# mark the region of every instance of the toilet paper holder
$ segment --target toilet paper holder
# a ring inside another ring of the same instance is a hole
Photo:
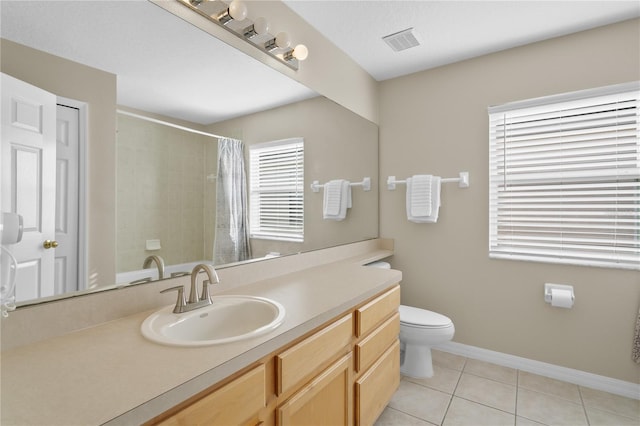
[[[546,303],[552,303],[552,294],[553,290],[566,290],[571,292],[572,300],[575,300],[574,289],[573,291],[573,286],[569,285],[557,284],[549,283],[545,283],[544,290],[544,299]]]

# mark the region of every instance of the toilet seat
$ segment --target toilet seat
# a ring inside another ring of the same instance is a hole
[[[430,328],[434,329],[445,328],[453,326],[451,319],[441,314],[415,307],[400,305],[399,309],[400,317],[400,323],[409,327],[422,328]]]

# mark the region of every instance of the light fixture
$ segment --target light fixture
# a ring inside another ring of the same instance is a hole
[[[303,44],[299,44],[294,48],[293,55],[298,60],[302,61],[306,60],[308,56],[309,52],[307,47]]]
[[[291,44],[291,40],[289,35],[285,32],[280,32],[276,35],[275,40],[276,46],[280,48],[288,48]]]
[[[233,0],[229,5],[229,7],[217,16],[217,19],[220,24],[224,25],[228,24],[231,20],[242,21],[246,18],[248,12],[247,7],[243,1],[239,0]]]
[[[291,49],[292,41],[290,35],[284,31],[278,32],[275,36],[269,33],[270,25],[264,17],[258,17],[253,21],[247,18],[248,12],[246,4],[240,0],[234,0],[228,4],[220,0],[179,0],[179,2],[238,37],[253,45],[275,59],[293,69],[298,71],[299,61],[305,60],[309,53],[308,48],[301,43]]]
[[[248,26],[243,30],[243,34],[245,38],[251,38],[262,35],[268,34],[269,24],[267,20],[262,17],[258,17],[254,22],[254,23]]]
[[[300,61],[304,61],[308,56],[308,48],[302,44],[298,44],[294,48],[289,50],[283,55],[283,59],[287,61],[291,60],[296,59]]]
[[[255,30],[258,35],[262,35],[267,34],[270,28],[268,21],[264,18],[262,17],[258,17],[254,22],[254,26]]]

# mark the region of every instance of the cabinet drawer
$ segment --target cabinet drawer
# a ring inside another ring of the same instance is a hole
[[[398,339],[400,328],[399,312],[395,314],[360,342],[356,344],[356,372],[360,372],[367,369],[392,343]]]
[[[374,328],[383,320],[398,310],[400,303],[400,286],[398,285],[373,300],[355,311],[356,320],[356,336],[360,337],[366,334]]]
[[[277,394],[279,395],[287,391],[299,382],[318,370],[336,357],[351,341],[353,334],[353,326],[352,315],[349,314],[280,354],[276,356],[277,376]]]
[[[232,425],[238,425],[243,424],[250,420],[254,415],[257,419],[258,412],[266,406],[265,383],[265,365],[260,365],[224,386],[192,404],[158,424],[165,426],[174,425]]]
[[[356,383],[355,388],[355,402],[356,406],[355,415],[356,425],[372,425],[377,418],[382,412],[385,407],[398,387],[400,380],[400,345],[398,340],[395,342]]]
[[[353,395],[351,373],[352,353],[349,353],[331,365],[296,393],[286,402],[277,409],[277,425],[282,426],[308,424],[323,425],[352,425],[353,409],[352,401]]]

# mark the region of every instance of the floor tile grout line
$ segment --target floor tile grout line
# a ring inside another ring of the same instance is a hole
[[[516,414],[504,410],[487,404],[469,399],[461,396],[455,395],[454,396],[456,397],[463,400],[479,405],[510,415],[516,416]]]
[[[550,398],[552,398],[560,401],[561,402],[575,405],[584,407],[583,401],[577,402],[569,399],[563,398],[551,393],[543,392],[538,390],[532,389],[525,387],[523,387],[520,389]]]
[[[427,389],[430,391],[446,395],[450,397],[449,404],[451,403],[451,399],[454,395],[439,389],[432,388],[423,384],[419,383],[411,382],[413,381],[407,379],[408,376],[402,376],[401,381],[405,381],[407,383]],[[391,408],[404,413],[411,416],[431,424],[434,424],[425,419],[421,418],[399,409],[393,407],[389,407]],[[445,410],[445,416],[443,416],[442,420],[438,426],[441,426],[444,421],[446,414]],[[449,406],[447,405],[447,411]]]
[[[464,362],[462,368],[459,372],[458,378],[449,399],[449,402],[446,409],[441,422],[441,425],[443,425],[446,419],[446,417],[449,412],[449,410],[453,401],[454,396],[458,386],[461,380],[467,360],[465,357]]]
[[[582,389],[581,391],[580,386],[578,386],[578,392],[579,394],[582,407],[585,416],[586,422],[587,420],[587,425],[589,425],[591,424],[586,408],[582,394]]]
[[[484,376],[477,374],[469,372],[463,372],[463,374],[467,374],[476,377],[492,381],[493,382],[509,386],[515,387],[516,385],[512,383],[507,383],[503,381],[498,380]],[[517,384],[517,379],[516,382]]]
[[[419,417],[406,412],[399,409],[387,406],[386,408],[399,412],[416,419],[422,422],[424,422],[431,425],[438,426],[433,423],[429,421]]]
[[[466,369],[466,360],[465,362],[465,369],[462,370],[463,373],[469,374],[474,376],[483,378],[496,382],[512,386],[514,386],[514,384],[513,383],[509,383],[505,381],[499,380],[491,377],[487,377],[487,375],[482,375],[479,373],[464,370]],[[517,372],[520,371],[520,370],[509,367],[507,367],[492,363],[484,361],[476,360],[481,362],[499,367],[516,371],[516,376],[517,378]],[[516,383],[517,383],[517,379],[516,378]],[[468,357],[467,360],[469,359]]]
[[[578,403],[573,399],[569,397],[560,395],[552,392],[534,388],[534,387],[522,385],[518,382],[518,387],[524,390],[541,394],[562,400],[568,402],[579,405],[583,403],[582,397]],[[574,383],[568,382],[561,380],[555,379],[545,376],[540,375],[522,370],[518,370],[519,373],[523,373],[541,377],[547,379],[569,385],[575,386],[579,393],[580,398],[581,397],[580,386]],[[518,374],[518,380],[520,375]]]
[[[630,416],[626,413],[624,413],[617,411],[604,407],[591,406],[591,409],[606,413],[611,414],[631,420],[638,421],[640,417],[634,417]],[[581,398],[582,403],[586,411],[587,402],[586,404],[582,395],[583,386],[578,385],[579,394]],[[625,398],[626,397],[614,394],[611,394],[604,391],[600,391],[596,390],[596,391],[601,392],[617,397]],[[638,408],[640,409],[640,405],[640,401],[638,401],[639,406]],[[585,387],[588,389],[592,389],[594,388]],[[638,412],[640,416],[640,410]]]

